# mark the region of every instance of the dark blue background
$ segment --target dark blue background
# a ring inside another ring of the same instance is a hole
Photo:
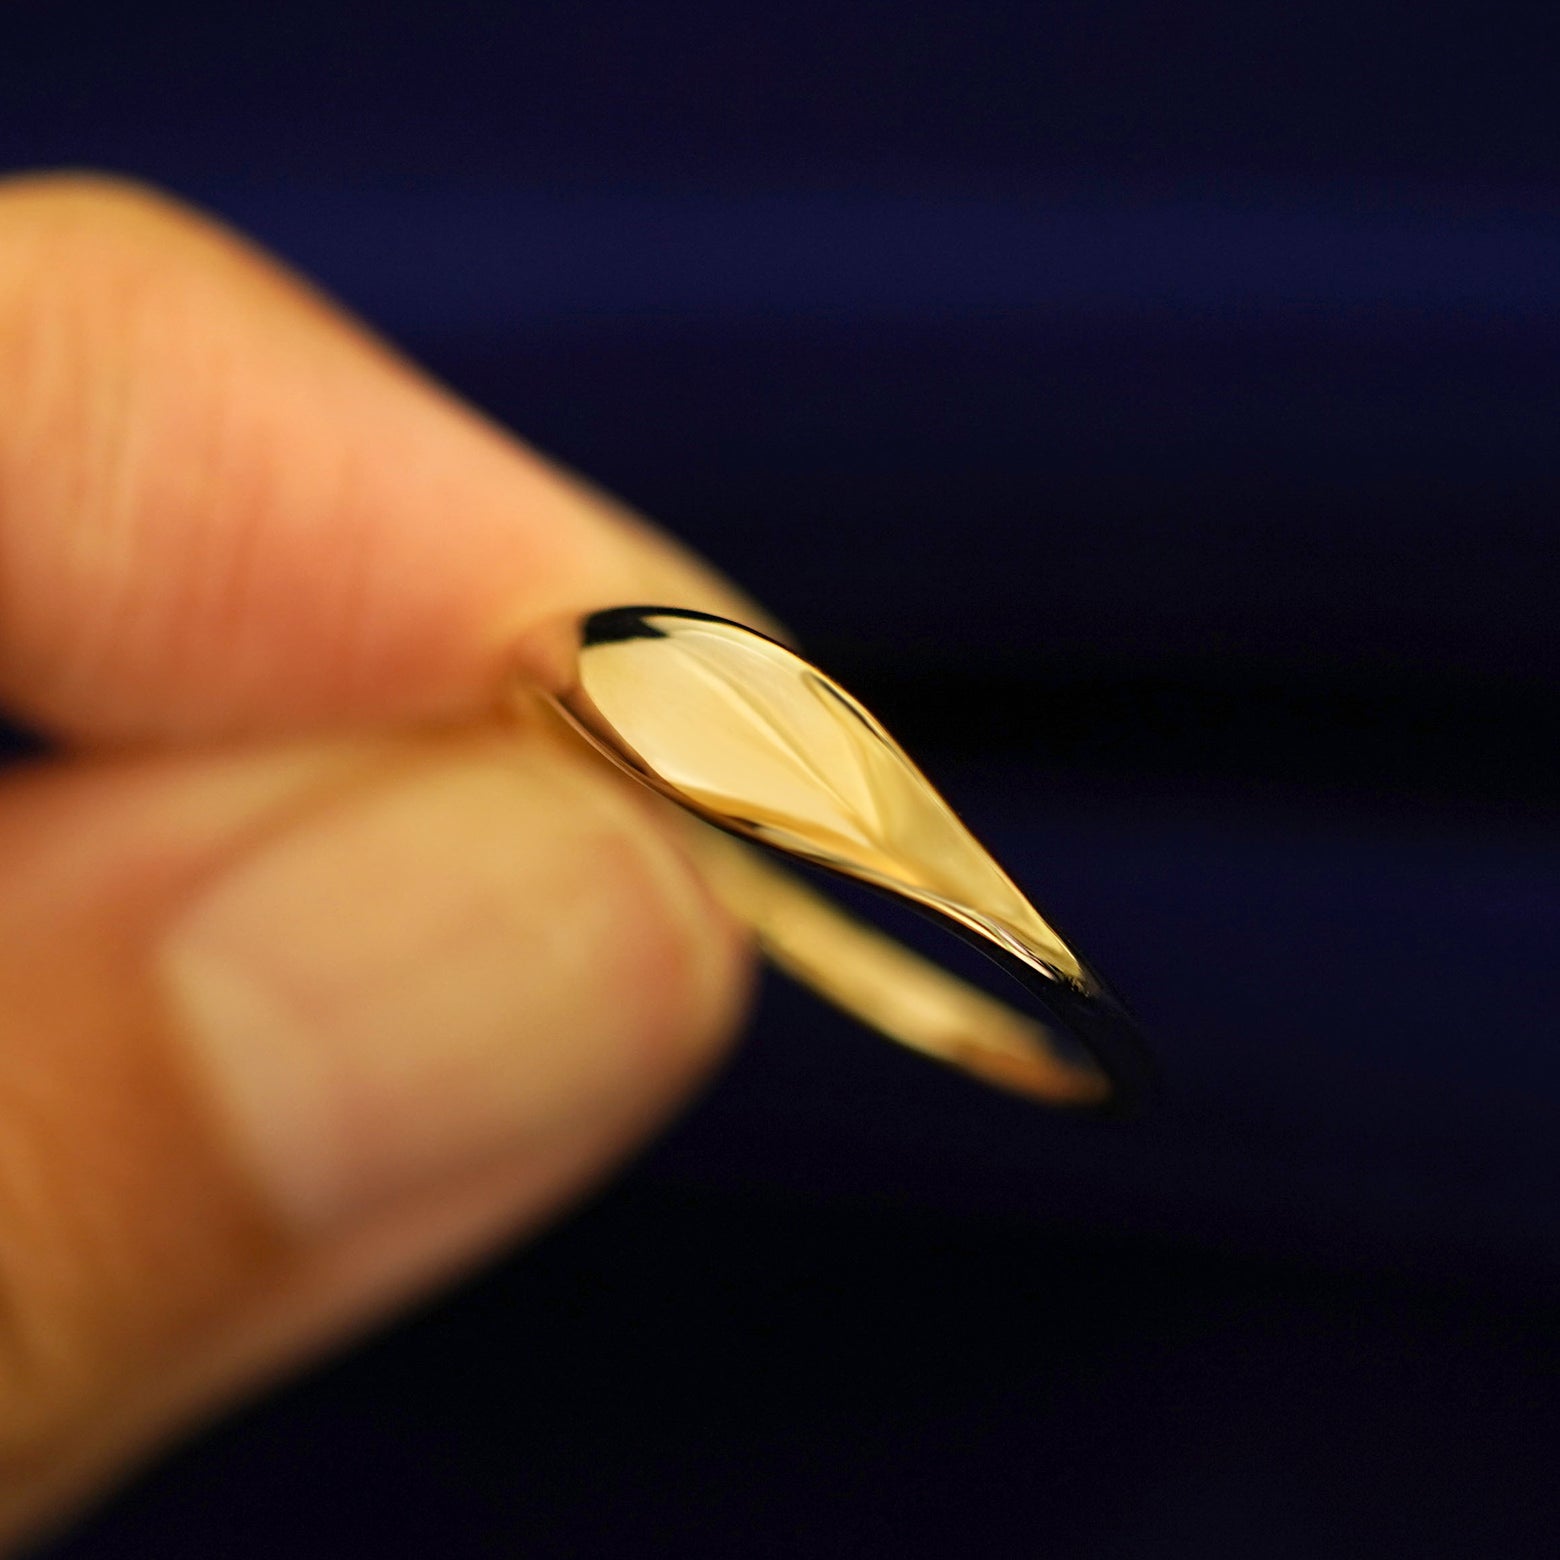
[[[1054,1120],[897,1053],[778,987],[728,1076],[622,1184],[536,1249],[175,1458],[58,1549],[61,1560],[113,1555],[1472,1555],[1552,1554],[1560,1513],[1559,1171],[1560,833],[1555,827],[1560,366],[1560,14],[1548,5],[929,4],[742,4],[54,6],[12,1],[0,18],[0,164],[92,164],[152,178],[217,209],[314,274],[471,397],[685,535],[757,592],[900,732],[1020,878],[1117,980],[1150,1024],[1169,1087],[1153,1119],[1117,1128]]]

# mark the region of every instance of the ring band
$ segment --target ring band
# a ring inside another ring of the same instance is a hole
[[[887,1036],[996,1085],[1052,1105],[1116,1112],[1140,1104],[1151,1075],[1139,1029],[1120,999],[1032,906],[879,723],[834,681],[777,641],[725,619],[683,609],[624,606],[593,614],[581,623],[577,681],[556,702],[570,723],[620,768],[726,834],[767,848],[762,855],[704,830],[698,854],[717,895],[753,929],[769,961]],[[774,851],[899,897],[977,947],[1022,984],[1043,1010],[1044,1020],[1025,1015],[849,916],[767,858]]]

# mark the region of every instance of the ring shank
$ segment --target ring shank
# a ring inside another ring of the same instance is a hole
[[[1136,1101],[1140,1082],[1137,1056],[1112,1054],[1111,1015],[1103,1002],[1074,995],[1067,1029],[1046,1024],[1011,1007],[851,915],[756,850],[711,829],[699,829],[696,853],[716,894],[733,914],[752,927],[769,962],[862,1022],[914,1050],[969,1071],[989,1083],[1057,1107],[1115,1112]],[[1047,991],[1022,965],[981,948],[1050,1008],[1058,1006],[1056,991]]]

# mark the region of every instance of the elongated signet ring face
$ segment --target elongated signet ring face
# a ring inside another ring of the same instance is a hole
[[[571,724],[622,769],[722,832],[700,830],[699,858],[718,896],[753,928],[769,960],[883,1034],[1007,1089],[1062,1107],[1117,1110],[1140,1102],[1149,1073],[1137,1026],[1117,997],[1017,888],[879,723],[834,681],[780,643],[741,625],[690,610],[627,606],[594,614],[581,624],[577,683],[557,701]],[[836,908],[830,900],[772,862],[776,852],[898,897],[968,940],[1024,985],[1042,1014],[1029,1017]],[[765,848],[762,853],[732,842],[731,835]]]

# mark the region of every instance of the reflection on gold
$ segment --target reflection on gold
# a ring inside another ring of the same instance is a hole
[[[878,722],[837,684],[783,646],[733,623],[669,609],[642,608],[599,614],[585,623],[576,689],[559,702],[572,723],[621,767],[717,827],[900,896],[963,931],[1061,1012],[1124,1024],[1124,1014],[1096,977],[1027,901]],[[1051,1031],[856,921],[759,856],[705,830],[700,852],[717,893],[754,929],[774,964],[893,1039],[975,1073],[989,1082],[1056,1104],[1099,1105],[1113,1092],[1108,1074],[1077,1047],[1059,1048]]]
[[[993,1084],[1055,1104],[1099,1105],[1110,1095],[1109,1079],[1088,1061],[1059,1055],[1045,1027],[851,916],[793,876],[713,831],[703,830],[694,849],[716,894],[736,915],[754,928],[761,949],[774,965],[878,1031],[922,1053],[959,1066]]]

